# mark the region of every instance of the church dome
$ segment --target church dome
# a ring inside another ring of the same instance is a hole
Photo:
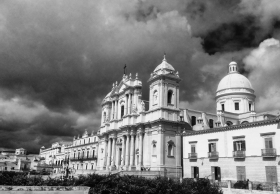
[[[218,86],[217,91],[226,90],[224,89],[239,88],[244,88],[253,90],[253,88],[249,80],[244,76],[238,73],[233,73],[235,74],[229,74],[224,77],[220,82]]]
[[[227,89],[239,88],[253,90],[253,88],[249,80],[244,76],[238,73],[237,68],[237,63],[235,62],[231,62],[229,65],[229,71],[228,75],[227,75],[222,79],[218,85],[217,92],[220,91]]]
[[[175,71],[174,67],[170,64],[168,63],[165,57],[165,56],[164,54],[164,58],[161,64],[160,64],[155,68],[154,72],[156,72],[163,69],[171,71]]]

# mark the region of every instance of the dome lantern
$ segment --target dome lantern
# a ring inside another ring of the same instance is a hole
[[[234,61],[232,61],[229,65],[229,73],[238,73],[237,67],[237,63]]]

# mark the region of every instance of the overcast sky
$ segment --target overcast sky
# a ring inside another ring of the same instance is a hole
[[[167,60],[178,71],[182,81],[180,87],[180,99],[182,107],[215,112],[215,93],[220,79],[227,74],[229,62],[233,59],[238,62],[240,72],[250,79],[257,95],[256,110],[261,111],[280,109],[280,0],[130,0],[82,0],[1,0],[0,5],[0,147],[18,148],[23,147],[34,153],[38,152],[41,146],[49,147],[53,142],[64,140],[72,140],[73,136],[80,134],[87,128],[89,132],[98,130],[100,123],[101,101],[111,89],[113,82],[120,81],[123,73],[123,66],[127,63],[127,71],[134,77],[137,72],[143,83],[143,98],[148,101],[148,88],[147,81],[150,74],[163,59],[163,52],[167,53]]]

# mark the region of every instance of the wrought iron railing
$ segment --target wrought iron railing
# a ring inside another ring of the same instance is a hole
[[[197,157],[197,153],[188,153],[188,158],[192,159],[196,159]]]
[[[79,157],[70,157],[70,160],[73,161],[78,161],[93,160],[97,160],[97,157],[95,156],[81,156]]]
[[[245,158],[246,154],[246,151],[236,150],[238,151],[233,151],[233,157],[236,158]]]
[[[262,151],[262,156],[265,157],[275,157],[276,155],[276,149],[274,148],[266,148],[268,149],[264,149],[260,150]]]
[[[208,152],[208,158],[212,159],[219,158],[219,152],[214,151],[212,152]]]

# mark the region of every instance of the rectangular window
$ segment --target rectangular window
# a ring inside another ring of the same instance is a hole
[[[270,138],[265,138],[265,148],[268,149],[273,148],[273,144],[271,136]]]
[[[245,166],[236,166],[237,176],[237,181],[242,181],[246,180],[246,175]]]
[[[191,153],[196,153],[196,146],[195,145],[191,145]]]
[[[209,152],[216,152],[216,143],[209,143]]]
[[[265,167],[266,171],[266,181],[269,182],[277,182],[277,170],[276,166],[267,166]]]
[[[235,110],[239,110],[239,102],[235,102]]]
[[[234,151],[246,151],[246,145],[245,140],[240,140],[242,141],[234,141],[233,144]]]
[[[193,116],[191,118],[192,121],[190,122],[192,122],[192,126],[196,125],[196,118],[197,117]]]
[[[250,102],[249,104],[249,111],[251,111],[251,106],[252,106]]]
[[[222,111],[225,111],[225,105],[223,104],[221,104],[222,108]]]
[[[191,178],[199,178],[199,167],[193,166],[191,168]]]
[[[209,127],[212,128],[213,128],[214,124],[212,123],[214,123],[213,119],[209,119]]]
[[[216,180],[220,181],[221,179],[221,168],[219,167],[211,166],[211,172],[212,180]]]

